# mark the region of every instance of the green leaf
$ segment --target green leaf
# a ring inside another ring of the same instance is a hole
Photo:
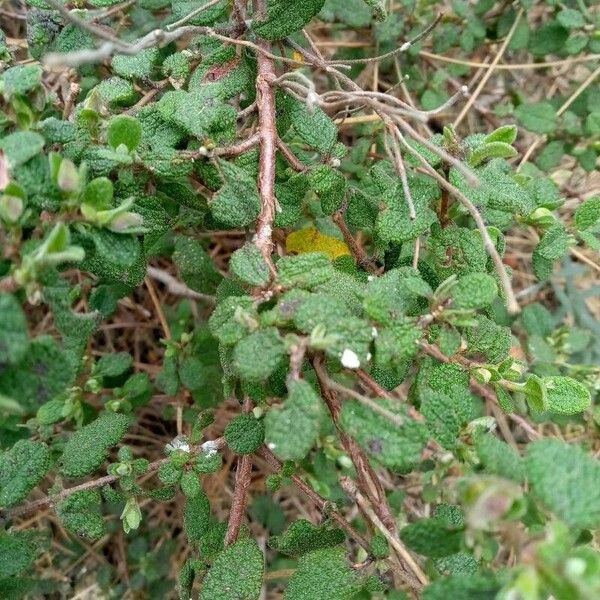
[[[423,591],[422,596],[422,600],[447,600],[451,598],[454,600],[492,600],[500,589],[500,586],[491,575],[475,574],[470,574],[466,575],[455,575],[445,578],[441,578],[428,585]]]
[[[510,446],[493,435],[486,433],[480,433],[474,436],[474,446],[478,456],[486,472],[497,475],[504,478],[522,482],[525,476],[523,461],[519,454]]]
[[[423,298],[431,297],[432,291],[429,285],[422,279],[417,271],[406,267],[391,269],[382,275],[372,279],[367,285],[364,291],[363,309],[373,319],[385,324],[393,324],[398,315],[412,314],[422,306]]]
[[[430,191],[419,186],[410,185],[416,217],[415,219],[411,219],[409,206],[402,193],[400,199],[393,201],[379,213],[376,222],[376,231],[384,242],[395,242],[400,243],[414,240],[428,231],[432,224],[436,222],[437,218],[433,210],[429,207],[429,203],[432,199]],[[409,184],[413,183],[409,178]]]
[[[265,439],[270,449],[282,460],[302,460],[312,448],[318,436],[322,412],[320,398],[309,383],[303,380],[289,382],[288,395],[281,408],[272,406],[265,418]]]
[[[451,450],[455,448],[463,426],[476,417],[471,394],[460,385],[454,385],[443,391],[438,391],[433,389],[423,388],[420,393],[421,397],[421,411],[424,416],[431,435],[435,438],[446,448]]]
[[[491,133],[486,136],[484,140],[485,143],[499,142],[503,142],[510,145],[513,144],[517,137],[518,130],[515,125],[505,125],[498,128]]]
[[[94,367],[93,372],[94,376],[111,378],[118,377],[126,373],[131,367],[133,363],[133,358],[128,352],[119,352],[103,355]]]
[[[586,23],[585,17],[580,11],[573,9],[565,8],[558,13],[556,17],[557,21],[564,27],[568,29],[573,29],[582,28]]]
[[[254,286],[264,286],[269,282],[270,276],[270,271],[259,249],[253,244],[245,244],[244,246],[233,253],[230,262],[230,268],[231,272],[244,282]]]
[[[569,415],[581,413],[591,406],[591,395],[589,390],[581,383],[569,377],[559,376],[543,377],[543,384],[546,390],[546,395],[547,409],[556,414],[564,414]]]
[[[318,252],[308,252],[295,256],[287,256],[283,257],[278,261],[277,265],[279,277],[279,281],[283,287],[298,287],[310,289],[319,284],[327,282],[334,275],[334,270],[329,259],[324,253]]]
[[[256,186],[256,181],[243,169],[231,162],[220,160],[219,165],[225,183],[213,197],[210,207],[211,212],[214,218],[225,226],[232,228],[247,226],[254,222],[258,216],[260,209],[260,200]]]
[[[586,133],[591,136],[599,135],[600,131],[600,111],[594,111],[589,114],[586,118],[585,125]]]
[[[68,355],[53,338],[46,336],[40,336],[33,340],[21,361],[12,368],[0,371],[0,393],[18,400],[19,404],[29,410],[35,410],[41,404],[53,398],[65,390],[67,386],[71,384],[75,373],[68,359]]]
[[[264,568],[264,559],[263,554],[254,540],[241,539],[218,554],[204,580],[199,598],[201,600],[214,600],[218,598],[222,600],[258,600],[261,592]]]
[[[29,341],[26,318],[19,302],[13,295],[0,293],[0,315],[2,315],[2,319],[0,323],[0,364],[16,364],[23,358],[29,347]]]
[[[382,21],[386,19],[387,15],[385,4],[385,0],[363,0],[372,11],[377,20]]]
[[[102,516],[101,509],[101,497],[100,492],[96,489],[81,490],[71,494],[64,500],[58,504],[57,513],[65,527],[70,531],[75,534],[90,540],[96,540],[102,537],[106,532],[106,524]]]
[[[25,163],[42,151],[45,143],[44,138],[40,135],[31,131],[17,131],[1,138],[0,141],[0,149],[4,151],[9,163],[9,167],[14,168]]]
[[[317,527],[305,519],[300,519],[295,521],[280,535],[270,538],[269,545],[274,549],[283,554],[293,557],[298,557],[313,551],[336,546],[344,542],[345,538],[345,534],[341,529],[333,527],[326,523]]]
[[[531,303],[524,307],[521,317],[524,326],[529,334],[536,334],[543,337],[550,335],[554,330],[556,326],[556,323],[554,318],[548,309],[539,303]]]
[[[40,65],[36,64],[30,64],[28,65],[19,65],[9,68],[3,73],[0,79],[2,86],[2,93],[7,96],[24,95],[40,86],[42,79],[42,69]]]
[[[262,526],[272,534],[276,535],[281,533],[285,528],[287,517],[283,508],[278,501],[268,494],[262,494],[253,497],[249,510],[249,514],[252,520]]]
[[[323,110],[317,107],[311,112],[305,104],[294,99],[290,104],[289,112],[292,124],[299,137],[309,146],[326,155],[331,152],[337,140],[337,128],[334,122],[325,114]],[[290,8],[296,6],[289,4]]]
[[[345,24],[352,28],[357,28],[366,27],[370,25],[372,18],[372,12],[363,0],[327,0],[324,7],[319,15],[320,19],[330,22],[334,20]]]
[[[142,282],[146,272],[146,263],[142,254],[142,249],[139,240],[133,236],[114,233],[105,229],[99,229],[95,227],[83,226],[78,229],[74,239],[85,248],[85,258],[80,268],[91,272],[104,279],[116,282],[127,283],[131,286],[135,286]]]
[[[0,578],[8,578],[23,572],[31,566],[38,555],[44,549],[38,536],[32,531],[18,531],[7,533],[3,531],[0,534]]]
[[[287,0],[267,0],[266,15],[252,23],[252,29],[260,36],[269,40],[274,40],[281,39],[291,34],[301,30],[323,7],[325,0],[304,0],[300,3],[291,3]]]
[[[486,161],[496,158],[510,159],[515,157],[519,154],[511,145],[500,141],[495,141],[491,142],[487,142],[476,148],[471,154],[468,161],[470,165],[475,167]]]
[[[326,350],[328,354],[342,361],[343,365],[349,368],[358,368],[357,362],[361,364],[369,361],[369,350],[373,335],[373,328],[367,320],[354,316],[347,303],[339,297],[324,293],[313,294],[305,299],[297,309],[293,318],[297,328],[304,333],[311,335],[311,345],[316,348]],[[348,360],[344,360],[344,356],[349,356]]]
[[[537,253],[544,258],[550,261],[556,261],[564,257],[568,251],[571,244],[571,239],[563,224],[557,224],[546,231],[536,248]]]
[[[557,126],[557,115],[553,105],[548,102],[520,104],[515,110],[515,115],[524,127],[533,132],[543,134],[553,133]]]
[[[130,417],[124,414],[112,413],[103,413],[96,420],[77,431],[69,438],[63,453],[61,470],[63,474],[69,477],[81,477],[90,473],[98,468],[104,462],[109,448],[118,443],[124,435],[131,422]]]
[[[330,215],[341,207],[345,197],[346,187],[346,180],[342,173],[327,165],[320,165],[310,170],[309,175],[310,186],[320,199],[323,212]]]
[[[475,309],[482,308],[491,304],[498,294],[498,287],[494,278],[486,273],[472,273],[461,277],[451,291],[453,298],[453,302],[452,307],[459,309]]]
[[[205,89],[200,89],[189,93],[178,92],[174,114],[170,120],[190,134],[201,140],[211,141],[215,143],[224,144],[232,141],[235,134],[236,112],[234,108],[215,95],[215,90]]]
[[[535,161],[538,167],[543,171],[550,171],[559,165],[562,158],[565,153],[565,146],[563,142],[559,140],[555,140],[545,145]]]
[[[596,529],[600,526],[600,464],[597,459],[589,457],[580,446],[568,444],[558,439],[544,439],[532,443],[528,446],[526,458],[526,472],[534,493],[549,510],[573,527]]]
[[[412,319],[397,317],[388,325],[378,330],[375,340],[375,358],[377,366],[393,366],[402,361],[412,358],[416,353],[419,347],[419,343],[423,335],[423,331]]]
[[[307,553],[299,559],[297,570],[291,578],[284,594],[284,600],[312,600],[316,599],[323,600],[351,600],[359,593],[363,586],[361,579],[349,566],[346,560],[344,549],[338,548],[327,548]]]
[[[201,491],[201,483],[199,477],[197,473],[193,471],[187,471],[182,474],[180,481],[181,490],[187,498],[193,498],[197,496]]]
[[[211,517],[210,505],[205,493],[201,492],[193,497],[188,497],[185,504],[184,513],[184,531],[189,542],[193,544],[199,544],[201,540],[205,535],[210,527]]]
[[[427,439],[427,432],[424,424],[408,418],[403,408],[396,404],[386,400],[377,400],[382,407],[404,420],[404,424],[400,427],[385,416],[354,400],[345,402],[342,409],[340,422],[343,429],[362,446],[370,457],[387,467],[401,473],[410,471],[419,462],[422,449]]]
[[[46,475],[51,465],[49,448],[44,443],[25,439],[17,441],[13,447],[0,455],[0,506],[5,507],[16,504],[24,500]]]
[[[118,55],[114,56],[111,62],[112,73],[128,79],[149,79],[160,60],[160,52],[158,48],[147,48],[131,56],[125,55]]]
[[[142,135],[142,128],[140,123],[136,118],[125,115],[119,115],[111,119],[108,126],[107,135],[108,144],[115,149],[119,148],[122,144],[126,146],[129,151],[133,151],[140,143]]]
[[[237,372],[242,379],[248,381],[264,381],[274,372],[285,355],[285,346],[277,328],[271,327],[253,333],[241,340],[235,348],[233,356],[233,363]]]
[[[119,77],[113,77],[104,80],[94,88],[92,93],[97,93],[100,98],[108,105],[112,107],[127,106],[133,105],[139,96],[138,96],[132,83]]]
[[[212,293],[221,279],[209,254],[200,242],[190,237],[186,237],[177,235],[175,239],[175,250],[172,257],[175,264],[178,268],[182,279],[190,288],[201,293]]]
[[[224,345],[230,346],[235,344],[246,336],[252,329],[258,325],[258,314],[252,298],[248,296],[231,296],[219,303],[209,320],[209,327],[212,334]]]
[[[558,53],[562,51],[569,36],[569,30],[564,27],[557,21],[550,21],[545,23],[535,31],[533,31],[529,41],[529,49],[536,57],[543,57],[549,54]]]
[[[195,25],[213,25],[217,20],[225,18],[227,13],[227,0],[222,0],[200,12],[197,16],[189,20],[188,24]],[[210,0],[171,0],[172,14],[174,18],[179,19],[189,14],[195,10],[210,3]]]
[[[535,410],[539,412],[545,411],[547,408],[547,392],[542,379],[538,376],[534,374],[530,374],[525,383],[522,391],[528,404]]]
[[[460,549],[463,536],[463,530],[449,527],[442,520],[434,518],[418,520],[404,528],[400,532],[400,537],[407,546],[419,554],[433,558],[438,558],[456,553]]]
[[[512,346],[512,337],[510,328],[500,325],[483,315],[478,315],[473,326],[466,328],[464,333],[468,346],[468,350],[471,355],[483,354],[487,361],[491,363],[497,364],[507,357]]]
[[[575,222],[578,229],[585,230],[595,226],[600,222],[600,196],[597,196],[590,198],[577,207],[575,214]]]
[[[455,554],[454,554],[434,560],[435,567],[443,576],[452,575],[475,575],[479,569],[479,564],[476,558],[471,554],[464,552],[460,552]]]
[[[225,429],[224,434],[225,440],[232,451],[238,454],[250,454],[256,451],[263,443],[265,434],[265,428],[264,421],[258,419],[251,413],[245,413],[237,416],[229,422]]]

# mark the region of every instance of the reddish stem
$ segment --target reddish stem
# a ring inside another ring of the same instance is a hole
[[[386,527],[393,535],[397,535],[397,526],[387,501],[383,487],[368,458],[358,443],[340,428],[339,421],[341,406],[337,393],[328,385],[328,377],[324,366],[322,357],[317,357],[313,360],[313,364],[321,390],[321,394],[329,410],[337,430],[343,447],[350,457],[357,473],[359,488],[369,500],[376,514]]]
[[[226,547],[233,544],[237,539],[245,512],[247,503],[248,491],[251,481],[252,462],[251,455],[245,454],[238,457],[234,492],[227,530],[224,543]]]

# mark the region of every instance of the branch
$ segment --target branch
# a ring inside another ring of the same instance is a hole
[[[258,133],[254,133],[253,135],[237,143],[227,146],[210,149],[203,146],[195,150],[187,151],[181,151],[180,155],[193,159],[219,157],[236,157],[247,152],[257,146],[260,141],[260,136]]]
[[[339,424],[339,418],[341,407],[337,394],[328,384],[328,375],[323,363],[323,356],[314,357],[312,362],[319,384],[322,396],[329,410],[341,441],[343,447],[350,457],[354,465],[361,490],[365,493],[381,520],[393,535],[397,535],[397,526],[387,501],[383,487],[363,450],[354,439],[347,435],[341,428]]]
[[[186,35],[207,35],[221,39],[223,33],[235,34],[239,35],[246,27],[243,23],[234,27],[214,28],[199,26],[183,26],[171,31],[160,29],[153,30],[141,38],[131,43],[123,41],[105,29],[87,21],[74,14],[58,0],[47,0],[47,3],[60,13],[66,20],[104,41],[99,48],[93,50],[87,49],[79,51],[64,53],[49,53],[44,58],[44,62],[49,66],[68,66],[75,67],[85,64],[101,62],[116,53],[128,55],[135,55],[145,49],[157,46],[164,46]]]
[[[341,385],[327,377],[327,385],[331,388],[336,390],[339,392],[356,400],[367,407],[374,412],[385,418],[395,425],[401,427],[405,422],[404,417],[390,411],[372,399],[357,392],[351,389]]]
[[[234,492],[224,544],[228,546],[234,543],[238,536],[242,520],[246,510],[248,491],[251,481],[252,459],[250,454],[243,454],[238,459],[235,480]]]
[[[345,206],[341,208],[333,214],[332,219],[340,229],[346,243],[350,249],[359,266],[372,273],[378,273],[378,268],[374,261],[358,243],[352,234],[344,218]]]
[[[275,177],[275,167],[277,140],[275,98],[272,83],[276,78],[273,59],[262,52],[257,52],[257,64],[258,70],[256,82],[259,134],[260,138],[260,150],[258,184],[261,201],[261,209],[258,217],[254,242],[261,252],[271,271],[275,274],[275,268],[271,256],[274,245],[272,239],[272,229],[275,216],[276,202],[274,189]],[[261,14],[265,13],[265,0],[255,0],[255,14]],[[257,46],[265,52],[270,52],[270,43],[264,40],[257,40]]]
[[[513,290],[504,264],[491,238],[481,215],[475,206],[463,193],[450,183],[432,167],[422,155],[418,151],[411,147],[399,131],[398,132],[400,141],[404,146],[423,166],[423,171],[437,181],[441,187],[457,198],[462,205],[466,208],[475,222],[478,230],[482,237],[485,249],[492,260],[506,298],[507,311],[511,314],[516,314],[520,312],[520,307]]]
[[[186,15],[177,21],[167,26],[166,29],[168,31],[172,31],[188,22],[199,14],[208,9],[216,5],[223,0],[209,0],[207,3],[197,8]]]
[[[307,166],[302,163],[293,153],[287,144],[278,137],[277,140],[277,147],[281,153],[295,171],[302,172],[307,171]]]
[[[317,508],[323,512],[328,508],[330,502],[324,499],[316,492],[303,480],[297,475],[292,475],[291,479],[296,486],[306,495]],[[369,553],[370,549],[368,541],[359,533],[336,511],[331,511],[327,514],[343,529],[365,550]],[[274,471],[278,471],[282,469],[282,464],[276,457],[271,450],[264,446],[256,453],[264,459]]]
[[[200,293],[193,290],[178,280],[166,271],[155,267],[148,266],[147,271],[148,276],[164,284],[168,292],[174,295],[184,297],[195,300],[201,300],[213,304],[216,302],[215,297],[210,295]]]
[[[468,369],[479,368],[481,364],[469,360],[461,356],[456,356],[454,361],[449,357],[443,354],[437,346],[426,342],[421,342],[421,346],[425,353],[441,362],[448,363],[456,362]],[[470,385],[473,391],[481,397],[499,407],[499,404],[496,395],[492,390],[470,377]],[[515,423],[520,426],[533,438],[539,438],[540,434],[521,416],[513,414],[506,415]]]
[[[353,498],[361,509],[376,528],[381,532],[400,558],[404,568],[404,563],[407,565],[417,578],[418,582],[409,581],[410,584],[418,588],[428,584],[428,579],[424,572],[397,536],[392,535],[388,529],[383,524],[367,501],[357,489],[355,483],[348,477],[342,477],[340,481],[342,487],[347,494]],[[406,578],[406,574],[402,572],[402,576]]]
[[[17,517],[31,512],[43,507],[55,505],[75,493],[82,491],[96,488],[111,484],[118,480],[119,476],[108,475],[103,477],[74,486],[66,488],[55,494],[49,495],[39,499],[6,511],[10,517]],[[214,440],[208,441],[192,449],[192,452],[198,452],[202,451],[206,448],[213,450],[218,450],[223,448],[225,444],[225,438],[221,437]],[[147,473],[151,473],[157,471],[161,465],[171,460],[167,457],[153,462],[149,464]]]
[[[248,495],[248,491],[251,483],[252,461],[252,454],[243,454],[238,457],[233,496],[232,503],[229,515],[228,526],[223,545],[228,546],[232,544],[237,540],[247,505]],[[248,399],[244,403],[244,412],[249,413],[252,409],[252,401]]]
[[[412,39],[404,43],[397,48],[387,53],[375,57],[367,58],[343,60],[343,63],[336,61],[332,61],[332,63],[337,65],[342,64],[346,65],[359,64],[366,64],[374,62],[379,62],[386,59],[408,51],[412,46],[430,34],[444,16],[443,12],[437,15],[434,21]]]

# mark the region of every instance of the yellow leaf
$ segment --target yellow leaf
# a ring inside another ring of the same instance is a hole
[[[341,256],[347,255],[351,255],[349,247],[342,241],[336,238],[321,233],[315,228],[309,228],[302,230],[293,232],[288,235],[286,239],[286,249],[288,253],[295,253],[320,252],[324,253],[333,260]]]
[[[293,60],[299,63],[304,63],[304,59],[302,54],[299,52],[295,50],[294,49],[292,57],[294,59]]]

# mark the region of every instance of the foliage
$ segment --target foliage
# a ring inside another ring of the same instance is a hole
[[[103,559],[92,588],[97,596],[256,600],[266,594],[290,600],[494,598],[532,600],[600,597],[600,466],[598,462],[600,326],[591,274],[599,269],[600,197],[586,189],[600,156],[600,90],[594,63],[600,52],[600,10],[592,1],[448,2],[438,19],[438,3],[407,0],[258,0],[251,2],[168,0],[62,2],[31,0],[11,23],[12,4],[0,16],[0,161],[0,597],[81,597],[79,573],[70,562]],[[479,87],[466,91],[461,85],[494,53]],[[548,97],[539,88],[545,77],[557,81]]]

